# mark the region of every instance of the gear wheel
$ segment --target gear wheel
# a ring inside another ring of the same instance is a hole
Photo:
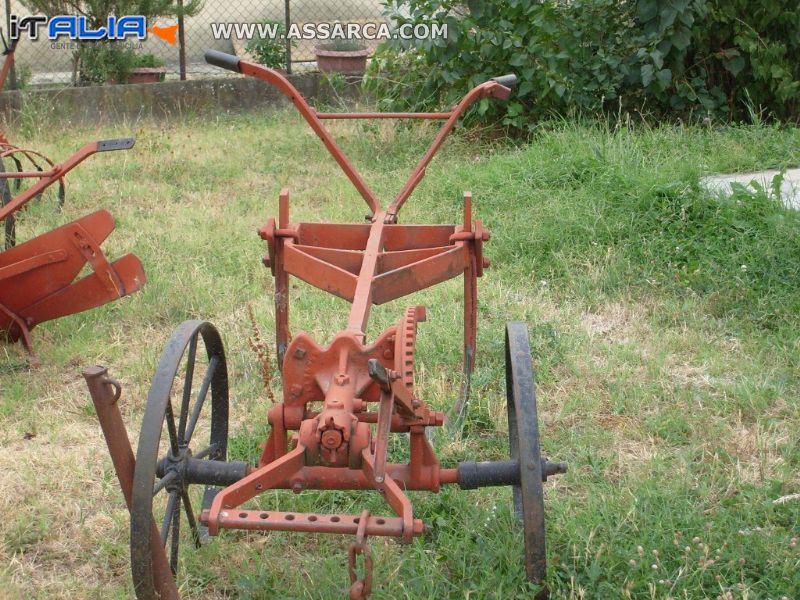
[[[417,328],[417,323],[426,319],[424,306],[407,307],[404,317],[398,322],[395,346],[395,370],[400,373],[403,384],[413,393],[414,389],[414,364]]]

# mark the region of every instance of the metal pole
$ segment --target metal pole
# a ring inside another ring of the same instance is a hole
[[[15,61],[12,61],[9,74],[10,80],[10,85],[11,89],[17,89],[16,69],[15,65]],[[5,0],[6,22],[6,33],[10,34],[11,1],[12,0]],[[10,44],[12,43],[9,38],[8,43]]]
[[[82,374],[86,381],[109,452],[129,511],[131,504],[135,460],[126,429],[117,403],[121,394],[121,383],[108,377],[106,367],[92,366],[83,370]],[[156,526],[154,521],[151,526],[150,542],[153,571],[154,586],[162,600],[179,600],[179,594]]]
[[[292,40],[287,37],[291,26],[290,11],[290,0],[284,0],[285,18],[285,28],[287,36],[286,41],[286,70],[287,74],[292,74],[292,54],[291,50],[292,46]]]
[[[185,41],[184,18],[184,5],[183,0],[178,0],[178,33],[179,55],[179,65],[180,81],[186,81],[186,62]]]

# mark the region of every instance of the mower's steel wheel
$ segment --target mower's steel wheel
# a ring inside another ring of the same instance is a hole
[[[520,484],[513,486],[513,497],[515,512],[523,526],[525,551],[524,558],[527,579],[540,585],[545,579],[546,569],[544,507],[542,469],[534,378],[527,326],[520,322],[508,322],[506,328],[506,388],[510,449],[511,457],[520,463]]]
[[[223,345],[217,330],[208,322],[194,320],[181,323],[170,339],[162,355],[149,392],[137,450],[132,493],[130,550],[133,581],[138,600],[157,599],[153,583],[153,573],[150,543],[151,520],[155,520],[162,543],[166,548],[173,575],[177,571],[182,511],[196,547],[200,545],[203,535],[197,522],[200,511],[196,509],[208,508],[217,490],[210,486],[205,486],[201,507],[193,506],[189,484],[182,479],[183,467],[189,457],[225,461],[227,454],[228,430],[228,377]],[[198,344],[202,341],[208,361],[198,359]],[[195,377],[195,365],[204,369],[202,379]],[[199,441],[207,432],[209,441]],[[208,418],[207,404],[210,404],[210,424]],[[178,377],[179,387],[173,385]],[[172,401],[173,395],[176,399],[176,407]]]

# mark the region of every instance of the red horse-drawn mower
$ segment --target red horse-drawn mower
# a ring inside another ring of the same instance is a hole
[[[266,81],[289,98],[366,201],[370,210],[367,224],[293,223],[289,216],[289,191],[280,192],[278,219],[270,219],[259,232],[269,251],[265,262],[274,274],[277,356],[282,378],[283,399],[267,413],[271,429],[257,466],[228,460],[228,374],[222,340],[210,322],[188,321],[179,326],[164,350],[149,392],[135,460],[116,403],[122,390],[102,367],[86,370],[86,377],[131,515],[131,565],[138,599],[177,598],[175,579],[182,523],[188,527],[195,544],[226,529],[346,534],[356,536],[349,548],[350,598],[366,598],[372,586],[372,561],[366,544],[369,536],[389,536],[405,543],[426,532],[424,522],[415,517],[407,490],[439,491],[442,485],[458,484],[465,489],[506,484],[513,487],[515,508],[524,528],[524,563],[528,579],[541,584],[545,574],[543,483],[549,476],[566,471],[566,465],[548,462],[540,453],[532,363],[525,324],[509,322],[506,332],[506,382],[510,448],[508,461],[464,462],[453,468],[441,468],[425,429],[442,426],[446,415],[430,409],[414,380],[417,325],[426,318],[424,306],[409,306],[396,323],[368,343],[366,334],[370,308],[459,276],[464,276],[464,374],[468,377],[475,358],[477,279],[488,265],[482,248],[489,235],[479,221],[472,222],[470,194],[465,194],[463,221],[457,225],[398,224],[397,213],[424,175],[426,167],[463,112],[478,98],[507,99],[516,76],[503,76],[477,86],[450,112],[317,114],[285,77],[273,70],[212,50],[205,58],[211,64]],[[322,124],[323,119],[442,119],[445,124],[393,202],[384,208]],[[369,490],[381,495],[395,515],[282,512],[247,506],[258,496],[270,489],[313,490]],[[351,302],[348,326],[324,346],[305,333],[290,334],[288,304],[290,275]],[[405,434],[410,447],[408,464],[392,464],[387,460],[390,435]],[[192,488],[201,490],[199,505],[193,504]],[[358,576],[357,556],[363,555],[363,576]]]

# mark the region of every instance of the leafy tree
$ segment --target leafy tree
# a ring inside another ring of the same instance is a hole
[[[445,23],[448,27],[448,38],[414,41],[392,40],[380,45],[366,82],[388,108],[420,110],[453,102],[469,88],[493,76],[515,71],[520,80],[508,104],[480,102],[468,116],[473,119],[501,119],[506,125],[524,130],[535,120],[553,112],[562,114],[628,111],[671,117],[741,119],[758,110],[778,119],[800,118],[800,62],[793,58],[800,55],[800,6],[796,0],[766,0],[756,3],[746,0],[412,0],[387,2],[387,11],[395,25]]]

